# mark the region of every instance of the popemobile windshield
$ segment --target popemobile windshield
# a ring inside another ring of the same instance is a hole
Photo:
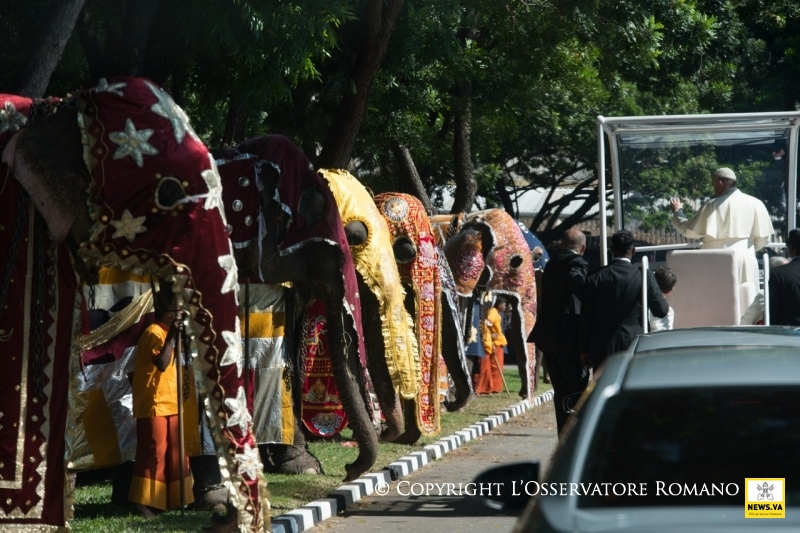
[[[769,324],[768,291],[763,291],[769,279],[769,256],[784,254],[784,242],[789,231],[797,226],[797,154],[800,112],[673,115],[627,117],[598,117],[598,197],[606,199],[600,203],[601,236],[601,264],[608,263],[607,239],[609,231],[631,230],[637,238],[637,256],[647,268],[665,264],[677,273],[678,283],[670,302],[675,310],[675,328],[740,324],[746,310],[752,305],[765,305],[766,313],[762,323]],[[670,198],[680,198],[686,217],[692,217],[713,195],[710,176],[721,167],[734,171],[738,190],[762,200],[774,229],[767,245],[758,251],[759,275],[758,280],[748,280],[736,270],[737,255],[744,252],[730,248],[703,249],[701,240],[685,237],[671,226]]]

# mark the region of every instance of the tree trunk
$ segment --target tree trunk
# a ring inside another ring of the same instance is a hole
[[[498,194],[504,210],[516,219],[518,217],[510,194],[505,185],[505,180],[502,178],[495,182],[495,189]]]
[[[231,94],[228,105],[228,111],[225,124],[225,129],[223,133],[223,137],[220,142],[221,146],[226,147],[235,146],[237,139],[242,140],[244,137],[244,132],[246,128],[246,113],[240,104],[240,100]]]
[[[370,88],[383,60],[404,0],[368,0],[364,16],[364,38],[351,74],[351,90],[346,91],[330,126],[317,164],[317,168],[348,168],[358,132],[366,110]]]
[[[392,151],[399,167],[401,175],[408,187],[408,192],[419,199],[425,208],[426,212],[430,215],[435,214],[433,206],[423,184],[408,148],[393,140],[391,144]]]
[[[140,1],[122,2],[120,6],[120,16],[123,34],[112,37],[111,32],[104,36],[98,35],[96,25],[93,24],[91,8],[87,7],[77,27],[78,36],[89,66],[91,80],[96,81],[102,77],[119,75],[142,76],[145,69],[146,55],[149,38],[149,31],[154,17],[158,9],[160,0],[138,0]],[[154,79],[156,83],[163,84],[163,80]]]
[[[26,65],[26,70],[18,86],[18,94],[33,97],[41,97],[45,95],[51,76],[62,56],[68,40],[74,29],[76,22],[86,0],[67,0],[56,3],[47,27],[42,38],[38,41],[39,45],[32,53]]]
[[[456,189],[451,213],[466,212],[470,210],[477,192],[477,183],[474,177],[474,170],[471,158],[471,85],[469,81],[464,81],[459,85],[457,93],[461,104],[461,109],[457,111],[454,123],[454,178],[456,182]]]
[[[107,72],[106,59],[103,53],[96,27],[93,23],[94,16],[91,6],[87,6],[82,12],[78,21],[76,28],[78,38],[89,68],[89,76],[91,80],[98,80]]]
[[[123,38],[121,44],[118,71],[113,74],[122,74],[132,76],[141,76],[144,69],[149,36],[149,30],[154,16],[161,0],[136,0],[125,3],[123,15]]]

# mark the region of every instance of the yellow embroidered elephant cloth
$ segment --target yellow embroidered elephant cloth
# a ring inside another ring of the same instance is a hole
[[[384,219],[375,205],[369,192],[357,179],[345,170],[330,170],[324,169],[319,172],[327,181],[336,201],[344,225],[356,220],[362,222],[367,228],[367,239],[363,244],[351,245],[351,251],[356,269],[379,303],[386,362],[393,385],[403,399],[413,399],[418,391],[419,359],[412,321],[404,306],[405,293],[392,251],[391,235]]]

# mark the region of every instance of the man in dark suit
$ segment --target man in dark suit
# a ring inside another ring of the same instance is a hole
[[[583,257],[586,247],[586,238],[583,232],[576,228],[569,228],[561,238],[561,246],[546,265],[542,274],[541,283],[538,287],[540,294],[537,311],[537,320],[530,338],[544,354],[544,358],[554,392],[554,404],[558,433],[560,434],[568,416],[563,407],[564,398],[568,395],[581,392],[586,388],[588,381],[588,373],[581,364],[578,342],[579,316],[581,312],[580,294],[585,283],[588,272],[588,263]]]
[[[635,242],[633,236],[629,231],[623,230],[614,234],[611,239],[612,262],[588,277],[584,292],[580,330],[580,345],[582,361],[596,369],[602,364],[609,355],[627,349],[635,337],[643,332],[642,279],[641,267],[630,263],[635,251]],[[668,314],[669,306],[661,292],[652,272],[648,270],[647,293],[648,306],[653,315],[660,318]]]
[[[769,298],[770,324],[779,325],[800,325],[800,229],[796,228],[790,231],[787,238],[787,254],[790,260],[787,264],[777,267],[770,272],[769,287]]]

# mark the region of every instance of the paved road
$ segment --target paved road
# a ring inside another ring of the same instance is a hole
[[[380,531],[395,533],[426,531],[436,531],[466,533],[492,531],[510,531],[518,515],[485,510],[467,495],[448,495],[446,490],[439,496],[439,490],[425,484],[453,484],[457,493],[458,483],[467,484],[482,470],[502,463],[538,459],[545,469],[557,442],[552,401],[531,408],[480,437],[464,444],[454,450],[389,484],[390,489],[387,495],[372,494],[348,506],[341,515],[329,518],[306,530],[313,533],[336,532],[358,533]]]

